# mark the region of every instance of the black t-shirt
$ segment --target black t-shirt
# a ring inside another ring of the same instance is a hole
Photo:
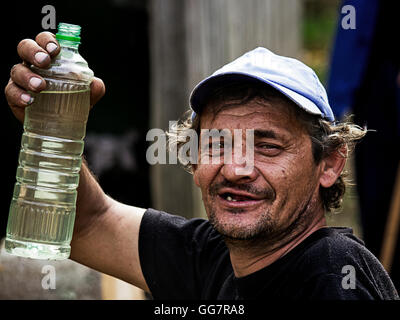
[[[400,299],[388,275],[379,262],[365,247],[360,239],[354,236],[350,228],[323,228],[316,231],[285,255],[267,267],[239,279],[234,275],[228,250],[221,235],[212,227],[208,221],[200,218],[188,219],[152,209],[148,209],[145,213],[141,224],[139,238],[139,252],[142,271],[154,299],[271,299],[309,300],[324,299],[344,300],[351,299]]]

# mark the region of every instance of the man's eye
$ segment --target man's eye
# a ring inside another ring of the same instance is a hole
[[[268,144],[262,144],[258,145],[259,148],[264,149],[279,149],[280,147],[276,145]]]
[[[259,152],[268,156],[275,156],[279,154],[282,150],[282,148],[281,147],[277,145],[271,144],[261,143],[263,144],[259,144],[255,147],[259,150]]]

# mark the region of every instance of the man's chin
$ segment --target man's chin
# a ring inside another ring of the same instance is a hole
[[[265,213],[261,216],[254,212],[248,212],[237,209],[238,210],[212,214],[209,218],[210,222],[219,233],[227,239],[238,241],[246,241],[255,240],[263,237],[267,233],[271,231],[271,222],[269,217]]]

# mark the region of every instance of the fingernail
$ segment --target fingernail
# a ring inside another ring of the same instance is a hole
[[[54,52],[58,47],[55,43],[51,42],[49,42],[46,46],[46,50],[50,53]]]
[[[25,103],[29,105],[30,104],[33,102],[33,96],[32,98],[29,94],[23,93],[22,95],[21,93],[21,98]]]
[[[35,55],[35,59],[38,63],[42,63],[48,56],[49,55],[43,52],[37,52]]]
[[[29,81],[29,83],[32,87],[36,89],[37,88],[41,85],[42,81],[40,78],[35,77],[31,77]]]

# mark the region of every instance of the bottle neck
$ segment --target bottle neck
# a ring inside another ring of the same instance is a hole
[[[59,39],[58,41],[61,47],[72,49],[78,51],[79,45],[81,43],[74,41],[66,40],[62,39]]]

